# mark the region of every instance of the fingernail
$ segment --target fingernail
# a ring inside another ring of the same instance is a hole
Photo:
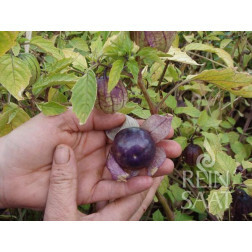
[[[54,156],[54,160],[56,164],[64,164],[68,162],[70,158],[69,148],[65,146],[61,145],[56,148]]]

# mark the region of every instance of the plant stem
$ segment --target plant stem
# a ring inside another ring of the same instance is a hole
[[[154,104],[151,99],[143,82],[142,81],[142,75],[141,71],[139,71],[138,78],[138,85],[144,96],[149,106],[151,114],[157,114],[157,108]]]
[[[160,108],[163,104],[165,101],[169,96],[170,95],[178,88],[183,85],[190,82],[192,80],[190,79],[186,80],[185,80],[180,83],[176,85],[175,86],[175,87],[170,90],[166,95],[160,102],[157,106],[156,108],[157,112],[158,112]]]
[[[189,54],[196,56],[200,58],[206,59],[207,60],[213,63],[221,66],[225,68],[226,68],[228,67],[218,62],[213,60],[201,55],[191,52],[188,51]]]
[[[165,197],[157,191],[156,194],[156,196],[163,207],[164,210],[168,221],[174,221],[174,215],[168,204],[168,203]]]
[[[168,67],[169,61],[167,60],[164,62],[166,63],[160,78],[157,86],[156,91],[160,90],[160,87],[164,77],[167,69]]]

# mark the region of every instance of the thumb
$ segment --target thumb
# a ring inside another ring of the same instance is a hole
[[[50,182],[45,212],[44,220],[77,220],[77,168],[76,161],[74,153],[72,149],[66,145],[58,145],[54,153],[52,168],[50,178]]]

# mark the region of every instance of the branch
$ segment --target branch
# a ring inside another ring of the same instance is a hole
[[[140,69],[138,76],[138,85],[144,96],[149,106],[151,114],[157,114],[157,109],[155,105],[154,104],[151,99],[143,82],[142,81],[142,74]]]
[[[157,86],[156,91],[158,91],[159,90],[164,77],[167,69],[168,67],[169,61],[167,60],[164,62],[166,63],[160,78]]]
[[[191,52],[188,51],[189,54],[196,56],[200,58],[202,58],[209,61],[213,63],[221,66],[225,68],[227,68],[227,66],[222,64],[218,62],[213,60],[201,55]]]
[[[183,85],[190,82],[192,80],[190,79],[186,80],[185,80],[180,83],[176,85],[175,86],[175,87],[170,90],[166,95],[160,102],[157,106],[156,111],[157,109],[157,113],[158,112],[160,108],[163,104],[165,101],[169,96],[170,95],[178,88]]]
[[[168,221],[174,221],[174,215],[168,204],[168,203],[165,197],[157,191],[156,194],[156,196],[163,207],[164,210]]]

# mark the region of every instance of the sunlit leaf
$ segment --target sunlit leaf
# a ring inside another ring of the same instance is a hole
[[[0,31],[0,56],[4,55],[12,46],[14,46],[16,38],[17,38],[19,32],[11,31]]]
[[[31,73],[28,67],[25,62],[24,62],[20,59],[14,56],[8,55],[3,55],[0,59],[0,82],[8,91],[12,95],[18,100],[22,100],[23,99],[22,94],[25,89],[29,84],[30,76],[31,78]]]
[[[43,103],[37,104],[40,109],[44,115],[48,116],[52,116],[60,114],[66,111],[67,109],[67,107],[55,102],[45,102],[47,103]]]
[[[89,70],[85,75],[78,80],[72,90],[72,96],[71,100],[73,107],[73,111],[76,115],[78,118],[80,122],[80,124],[84,124],[88,118],[94,106],[96,98],[97,92],[97,88],[96,77],[93,71]]]
[[[30,44],[34,45],[41,49],[58,60],[62,59],[63,57],[63,56],[59,49],[54,46],[52,41],[45,39],[44,38],[40,36],[36,36],[31,39]]]
[[[109,92],[111,92],[113,89],[117,84],[120,78],[121,72],[124,66],[124,60],[120,59],[118,60],[116,60],[113,64],[109,74],[108,91]]]

